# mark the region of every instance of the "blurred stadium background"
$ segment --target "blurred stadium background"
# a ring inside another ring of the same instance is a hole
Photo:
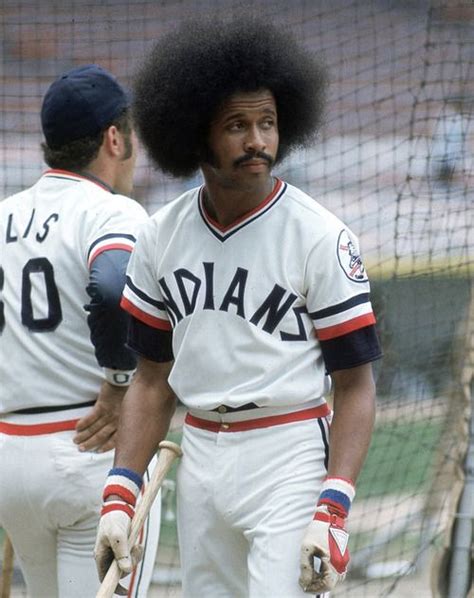
[[[297,33],[304,44],[322,54],[330,69],[332,81],[326,124],[314,149],[295,154],[277,169],[280,176],[299,186],[343,219],[360,237],[364,260],[372,281],[374,303],[385,356],[378,368],[378,419],[370,453],[358,484],[358,494],[350,521],[352,562],[349,577],[334,596],[447,596],[454,598],[468,596],[472,571],[473,460],[472,395],[474,299],[472,282],[473,252],[472,210],[474,191],[474,0],[259,0],[259,10]],[[95,62],[108,68],[127,85],[140,59],[157,37],[187,15],[205,11],[228,14],[237,3],[225,0],[0,0],[0,198],[33,183],[45,168],[41,158],[39,111],[42,96],[54,77],[75,65]],[[174,482],[171,475],[163,491],[164,512],[161,542],[154,579],[153,596],[179,596],[180,567],[175,527]],[[142,154],[136,178],[136,197],[151,213],[189,187],[200,183],[199,179],[173,181],[153,169]],[[181,418],[178,413],[171,437],[179,440]],[[22,595],[21,578],[15,573],[15,593]]]

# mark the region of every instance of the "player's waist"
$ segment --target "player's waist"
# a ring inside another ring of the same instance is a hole
[[[189,409],[184,422],[190,426],[216,432],[221,431],[243,431],[267,427],[329,416],[331,411],[327,404],[319,399],[296,406],[260,407],[252,403],[236,408],[230,408],[223,405],[213,410]]]
[[[45,434],[71,430],[74,430],[78,421],[90,411],[91,407],[95,404],[95,400],[75,404],[62,406],[35,407],[17,410],[4,414],[0,414],[0,433],[11,435],[24,436]]]

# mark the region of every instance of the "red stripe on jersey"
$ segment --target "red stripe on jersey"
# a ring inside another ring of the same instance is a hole
[[[79,174],[65,170],[59,169],[48,169],[44,174],[44,176],[51,175],[60,175],[78,180],[82,180],[90,182],[95,184],[106,191],[110,192],[110,188],[109,188],[104,185],[100,184],[100,182]]]
[[[331,413],[327,403],[318,407],[311,408],[279,415],[263,417],[258,419],[230,422],[222,422],[206,420],[187,413],[185,419],[185,423],[191,426],[214,432],[238,432],[251,430],[300,421],[325,417]]]
[[[30,424],[26,425],[20,424],[15,424],[4,422],[0,422],[0,433],[17,436],[29,436],[46,434],[64,431],[75,430],[77,424],[80,419],[76,419],[70,420],[56,422],[36,424]]]
[[[267,197],[259,204],[253,209],[245,214],[229,225],[223,226],[209,216],[204,206],[204,202],[201,203],[203,212],[206,216],[207,220],[217,229],[222,232],[226,232],[236,226],[243,222],[257,213],[263,209],[273,200],[280,190],[283,184],[283,183],[280,179],[276,179],[276,183],[273,189]],[[201,191],[201,199],[202,197],[202,189]]]
[[[125,297],[122,296],[120,306],[126,311],[142,322],[154,328],[167,331],[171,331],[172,329],[171,323],[167,320],[161,319],[151,315],[144,312],[138,308]]]
[[[336,325],[318,329],[316,331],[317,338],[324,341],[338,337],[376,323],[375,317],[373,313],[369,313],[357,317],[345,322]]]
[[[109,250],[124,250],[130,252],[132,251],[132,246],[122,243],[113,243],[111,244],[105,245],[98,248],[90,257],[88,262],[89,266],[90,266],[96,257],[102,253]]]

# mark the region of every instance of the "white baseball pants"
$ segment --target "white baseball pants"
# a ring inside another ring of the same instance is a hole
[[[203,596],[210,598],[298,598],[309,597],[298,585],[300,548],[304,533],[313,516],[321,484],[326,474],[327,445],[330,416],[241,431],[231,431],[235,420],[243,416],[254,417],[255,411],[230,414],[226,417],[213,415],[214,420],[231,421],[230,427],[213,431],[194,426],[196,422],[185,424],[182,447],[184,455],[178,469],[178,528],[183,580],[183,597],[188,598]],[[273,413],[268,409],[259,409],[259,414],[266,411]]]
[[[100,585],[93,556],[93,552],[102,501],[102,492],[108,472],[112,466],[113,451],[104,454],[80,453],[72,440],[73,430],[46,434],[25,436],[0,433],[0,523],[11,539],[26,582],[29,598],[94,598]],[[134,573],[122,581],[130,589],[129,596],[146,598],[156,557],[160,525],[161,501],[158,495],[145,526],[142,542],[145,546],[144,558]]]

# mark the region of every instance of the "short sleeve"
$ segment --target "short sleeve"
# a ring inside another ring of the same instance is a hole
[[[156,249],[155,250],[156,236],[154,220],[150,220],[140,231],[135,247],[130,259],[127,270],[126,282],[121,302],[121,306],[138,320],[151,327],[169,332],[172,328],[158,282],[159,276],[155,259]]]
[[[375,323],[370,297],[370,284],[361,258],[357,237],[347,228],[329,230],[313,249],[309,257],[306,270],[307,307],[319,340],[329,340]]]
[[[131,252],[134,246],[138,230],[149,219],[145,209],[132,199],[116,195],[112,195],[109,200],[100,204],[100,208],[88,216],[89,222],[87,231],[88,235],[87,248],[87,263],[89,268],[96,257],[107,250],[123,250]]]
[[[370,298],[370,286],[367,274],[361,258],[358,239],[348,228],[340,227],[329,231],[312,251],[307,264],[306,276],[308,312],[312,320],[328,371],[354,367],[381,357],[381,350],[375,330],[376,321]]]

